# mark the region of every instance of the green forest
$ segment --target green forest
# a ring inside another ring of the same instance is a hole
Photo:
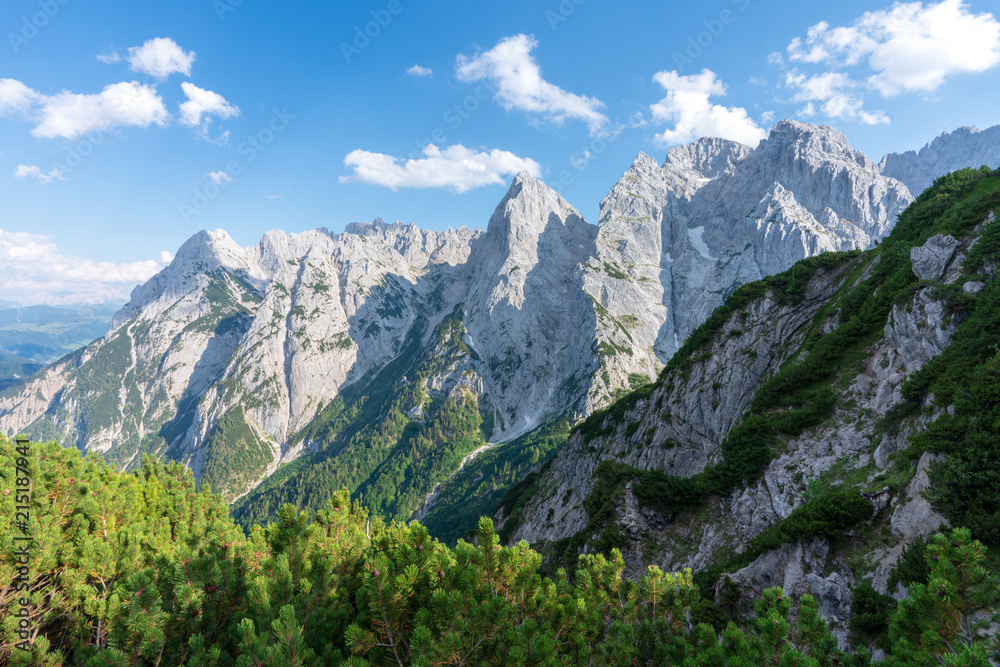
[[[791,600],[778,589],[768,589],[740,621],[725,621],[694,582],[691,572],[665,573],[653,566],[638,582],[625,578],[621,554],[581,556],[573,579],[562,569],[549,578],[540,575],[541,556],[524,543],[503,548],[489,518],[481,518],[474,540],[447,548],[417,522],[384,524],[340,490],[314,518],[286,504],[274,522],[245,534],[231,519],[221,496],[197,488],[191,474],[178,464],[145,459],[140,470],[121,474],[99,459],[53,443],[16,444],[4,438],[0,442],[0,500],[7,517],[30,495],[28,523],[0,525],[0,604],[4,609],[0,661],[14,665],[200,665],[278,666],[319,665],[759,665],[818,666],[874,664],[867,648],[842,653],[811,597]],[[1000,610],[1000,581],[985,567],[986,549],[963,528],[933,537],[922,551],[923,574],[909,585],[909,597],[895,606],[861,586],[855,596],[858,637],[884,624],[885,665],[987,665],[1000,654],[1000,638],[987,636],[986,628]],[[32,538],[23,552],[16,537]]]

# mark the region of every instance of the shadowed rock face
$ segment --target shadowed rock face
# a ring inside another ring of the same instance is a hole
[[[944,133],[918,151],[909,151],[902,153],[891,153],[883,157],[878,169],[885,175],[898,180],[905,184],[913,195],[917,196],[932,184],[936,178],[966,167],[978,168],[983,165],[996,169],[1000,165],[1000,125],[983,130],[976,127],[962,127],[950,133]]]
[[[345,388],[402,355],[409,335],[419,333],[420,354],[434,356],[430,333],[448,314],[459,314],[468,358],[447,364],[439,383],[470,388],[482,413],[495,417],[495,439],[508,439],[558,415],[584,416],[641,380],[654,377],[687,336],[739,285],[787,268],[800,259],[825,251],[866,247],[885,234],[911,198],[905,187],[884,175],[832,128],[784,121],[755,149],[727,140],[709,138],[671,149],[662,165],[642,153],[601,203],[599,225],[588,224],[560,195],[527,174],[518,174],[484,230],[427,231],[410,224],[376,222],[350,225],[339,235],[321,229],[292,235],[269,231],[257,245],[242,249],[224,231],[200,232],[182,246],[172,264],[134,291],[130,302],[116,315],[111,333],[82,352],[78,360],[49,370],[0,395],[0,426],[79,443],[80,448],[99,450],[119,465],[133,465],[140,449],[185,461],[199,474],[204,461],[204,446],[216,425],[239,406],[247,437],[266,450],[269,463],[232,491],[240,494],[304,450],[290,440]]]

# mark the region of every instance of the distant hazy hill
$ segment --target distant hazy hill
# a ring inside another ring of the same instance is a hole
[[[0,391],[41,369],[44,365],[90,343],[104,334],[110,325],[116,306],[108,304],[61,307],[41,305],[26,307],[12,307],[12,302],[0,301]]]

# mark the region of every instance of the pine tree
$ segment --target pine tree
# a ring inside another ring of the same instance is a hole
[[[973,540],[969,529],[957,528],[949,533],[936,535],[929,543],[925,554],[931,573],[927,584],[913,583],[909,589],[909,597],[900,602],[891,622],[890,635],[893,642],[893,656],[900,665],[959,664],[985,664],[1000,657],[1000,634],[989,638],[985,632],[990,623],[1000,621],[1000,582],[984,565],[987,550],[980,542]]]

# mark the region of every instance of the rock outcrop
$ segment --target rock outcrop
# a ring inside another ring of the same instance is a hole
[[[914,273],[918,279],[932,281],[944,278],[946,271],[951,263],[960,244],[958,240],[948,235],[936,235],[927,241],[924,245],[911,249],[910,254]]]

